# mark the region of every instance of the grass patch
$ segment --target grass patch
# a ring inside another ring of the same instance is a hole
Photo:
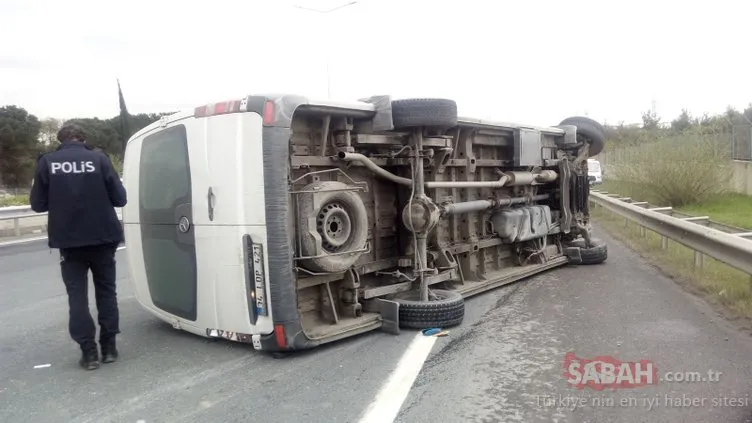
[[[16,195],[7,197],[0,198],[0,207],[21,206],[29,204],[27,195]]]
[[[725,315],[731,319],[752,318],[752,290],[750,286],[750,275],[729,266],[707,256],[703,257],[703,266],[698,268],[694,266],[694,251],[670,240],[667,249],[663,249],[660,235],[646,229],[644,238],[639,226],[631,222],[625,225],[624,218],[615,215],[599,207],[592,207],[591,212],[594,220],[604,229],[656,266],[675,279],[680,285],[722,307]]]
[[[699,203],[689,204],[674,208],[679,211],[694,215],[708,216],[715,221],[752,230],[752,196],[733,193],[716,194]],[[655,195],[651,195],[649,190],[639,184],[620,181],[607,181],[595,188],[601,190],[631,198],[636,201],[646,201],[657,206],[665,206]]]
[[[701,203],[688,205],[680,208],[681,211],[691,214],[710,216],[712,220],[748,229],[752,227],[752,197],[741,194],[722,194]]]
[[[630,197],[636,201],[646,201],[655,205],[663,206],[665,204],[660,204],[660,199],[654,194],[646,186],[636,183],[612,180],[605,180],[602,184],[594,186],[592,189],[606,191],[610,194],[618,194],[625,197]]]

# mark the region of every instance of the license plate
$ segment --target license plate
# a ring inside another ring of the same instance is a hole
[[[252,251],[253,257],[253,263],[254,279],[256,298],[256,304],[257,310],[260,315],[267,315],[265,296],[265,275],[263,263],[263,252],[261,244],[254,243]]]

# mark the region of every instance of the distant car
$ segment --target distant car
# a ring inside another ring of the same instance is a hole
[[[603,183],[603,174],[601,164],[595,159],[587,159],[588,171],[588,178],[590,185],[597,185]]]

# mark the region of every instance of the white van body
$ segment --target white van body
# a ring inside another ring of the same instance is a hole
[[[215,103],[167,116],[135,133],[126,144],[122,177],[130,198],[122,213],[130,272],[139,304],[159,318],[193,334],[251,343],[256,350],[277,351],[304,349],[379,328],[395,332],[402,322],[413,326],[459,324],[463,317],[465,298],[567,263],[596,264],[606,259],[605,245],[589,243],[587,204],[588,183],[583,154],[602,149],[603,135],[598,125],[583,118],[568,119],[562,127],[541,128],[474,119],[457,119],[453,101],[428,99],[391,101],[387,95],[350,103],[318,101],[295,95],[255,95],[232,101]],[[580,122],[593,143],[581,145],[573,122]],[[411,147],[425,155],[411,159]],[[407,127],[396,123],[422,121]],[[578,236],[588,239],[587,243],[577,243]],[[580,256],[586,247],[593,252]]]
[[[603,183],[603,178],[602,167],[599,161],[595,159],[587,159],[588,171],[588,180],[591,185],[597,185]]]
[[[266,300],[269,296],[266,215],[269,206],[266,202],[264,186],[264,152],[262,148],[262,115],[252,112],[223,114],[219,112],[209,117],[197,117],[197,109],[166,116],[134,134],[128,142],[124,157],[123,178],[126,191],[136,194],[123,209],[123,222],[131,275],[134,282],[137,299],[144,308],[175,327],[197,335],[253,343],[256,349],[261,349],[261,336],[273,334],[272,304]],[[375,106],[365,103],[344,105],[336,102],[320,101],[309,105],[340,110],[373,112]],[[377,316],[371,316],[370,328],[378,327]],[[244,237],[250,237],[253,246],[243,243]],[[254,262],[253,270],[246,267],[252,258]],[[285,113],[284,108],[277,108],[275,114]]]
[[[241,113],[221,115],[206,119],[196,119],[191,112],[170,116],[136,134],[129,142],[124,161],[125,188],[130,192],[138,193],[138,198],[123,209],[123,220],[132,276],[136,284],[137,297],[145,308],[178,328],[203,336],[207,336],[207,329],[222,328],[232,337],[272,332],[272,324],[268,315],[259,316],[257,323],[252,326],[248,318],[253,303],[248,301],[243,285],[230,282],[245,280],[243,235],[249,234],[255,244],[265,248],[266,240],[261,141],[261,116],[254,113]],[[268,292],[259,292],[261,299],[268,297]],[[260,269],[267,269],[268,263],[264,262]],[[169,284],[159,285],[169,279]]]

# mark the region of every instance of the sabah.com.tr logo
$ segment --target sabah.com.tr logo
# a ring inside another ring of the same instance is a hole
[[[564,375],[568,383],[580,390],[588,387],[600,391],[607,388],[617,389],[622,388],[634,388],[657,384],[662,381],[671,382],[718,382],[721,372],[710,370],[706,372],[687,371],[677,372],[667,372],[663,376],[659,376],[657,368],[654,363],[648,360],[641,360],[637,362],[623,362],[611,356],[599,356],[592,359],[578,358],[572,351],[565,355],[563,364]]]

